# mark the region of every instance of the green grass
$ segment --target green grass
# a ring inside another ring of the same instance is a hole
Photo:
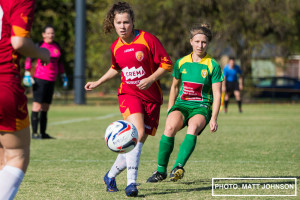
[[[166,114],[166,103],[162,108],[159,128],[156,137],[149,137],[143,148],[139,169],[138,182],[140,183],[138,199],[256,199],[273,199],[277,197],[212,197],[212,178],[230,177],[232,178],[253,177],[273,178],[278,177],[300,177],[300,160],[299,156],[300,126],[299,104],[274,104],[244,105],[243,114],[238,113],[236,105],[230,103],[229,114],[220,113],[218,122],[219,126],[218,132],[211,134],[207,128],[198,139],[196,148],[185,167],[186,172],[184,178],[176,183],[165,181],[155,184],[146,184],[146,180],[156,168],[156,164],[159,142],[165,124]],[[117,178],[117,183],[120,191],[116,193],[106,193],[103,177],[110,168],[118,154],[108,151],[104,141],[104,133],[108,123],[122,118],[116,105],[100,102],[97,106],[89,104],[85,106],[54,104],[49,113],[48,133],[57,138],[56,140],[33,140],[31,146],[31,161],[27,172],[16,198],[21,200],[60,199],[126,199],[124,191],[126,184],[126,172],[121,173]],[[182,129],[177,135],[173,152],[170,159],[169,171],[175,161],[179,146],[184,138],[186,129]],[[284,197],[284,199],[296,199],[299,197]],[[298,185],[298,196],[300,190]]]

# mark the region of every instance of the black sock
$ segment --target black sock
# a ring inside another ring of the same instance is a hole
[[[225,109],[229,108],[228,107],[229,102],[230,101],[226,100],[224,102]]]
[[[39,118],[39,112],[36,112],[32,111],[31,116],[31,121],[32,131],[33,133],[37,133]]]
[[[47,111],[41,111],[40,120],[40,132],[41,134],[45,134],[46,133],[47,121]]]
[[[242,110],[241,105],[242,107],[242,102],[241,101],[237,101],[240,113]]]

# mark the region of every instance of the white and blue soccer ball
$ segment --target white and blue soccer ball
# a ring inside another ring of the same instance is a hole
[[[136,146],[138,139],[138,132],[135,126],[131,123],[127,121],[123,120],[119,120],[111,123],[107,128],[105,132],[105,141],[107,146],[111,151],[119,153],[125,153],[129,152]]]

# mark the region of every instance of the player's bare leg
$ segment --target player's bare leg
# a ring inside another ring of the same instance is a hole
[[[132,123],[137,129],[139,136],[138,142],[145,143],[146,140],[148,136],[149,135],[145,133],[144,120],[144,115],[141,113],[135,113],[130,115],[125,119],[128,121]]]
[[[1,187],[0,199],[13,199],[16,194],[21,183],[23,179],[29,163],[30,151],[30,135],[29,126],[27,128],[11,133],[0,132],[0,142],[3,148],[4,156],[4,162],[5,160],[4,166],[0,173],[0,189]]]
[[[1,144],[0,142],[0,173],[2,169],[3,168],[5,163],[4,154],[4,150],[2,145]]]
[[[184,117],[180,111],[176,110],[172,112],[171,112],[168,117],[166,121],[166,127],[165,125],[164,135],[168,137],[175,137],[176,133],[181,129],[183,125]]]

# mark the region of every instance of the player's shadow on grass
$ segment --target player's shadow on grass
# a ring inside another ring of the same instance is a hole
[[[199,180],[192,181],[186,182],[182,181],[174,182],[167,181],[162,183],[170,184],[170,187],[169,188],[167,187],[165,186],[160,189],[158,188],[154,189],[157,191],[147,194],[143,195],[139,195],[139,197],[143,197],[157,195],[172,194],[176,193],[191,192],[202,191],[211,190],[212,188],[211,184],[211,180],[201,179]],[[190,187],[186,189],[178,188],[173,188],[175,189],[170,188],[171,187],[176,187],[176,185],[174,184],[181,185],[190,185]],[[153,189],[148,189],[144,188],[143,191],[153,191]],[[202,185],[209,185],[211,186],[207,186],[199,187],[200,183]],[[154,187],[156,183],[148,183],[146,184],[152,184]],[[194,185],[195,187],[192,186]]]

